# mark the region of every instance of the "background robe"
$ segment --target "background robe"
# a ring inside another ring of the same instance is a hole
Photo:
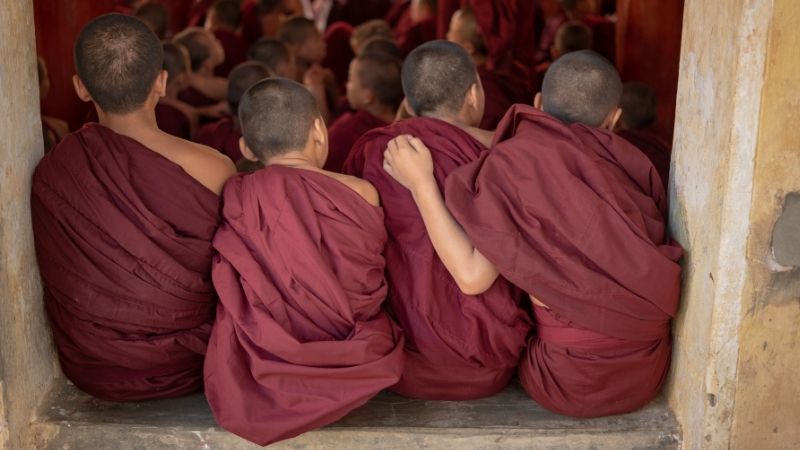
[[[248,175],[241,175],[228,182],[224,191],[223,223],[214,238],[215,258],[212,278],[221,298],[205,364],[206,394],[216,420],[225,428],[262,446],[334,422],[398,380],[402,369],[402,332],[381,308],[387,289],[384,274],[385,260],[381,253],[386,239],[382,210],[369,204],[347,186],[321,173],[281,166],[271,166]]]
[[[665,188],[667,187],[669,180],[671,157],[671,149],[668,143],[651,131],[645,130],[622,130],[617,133],[644,153],[650,160],[658,172]]]
[[[239,64],[247,61],[247,52],[249,45],[247,41],[235,33],[227,30],[217,30],[213,32],[215,36],[219,41],[223,48],[225,53],[225,59],[221,64],[214,68],[214,76],[227,78],[231,70]]]
[[[516,104],[500,124],[493,148],[480,160],[454,172],[448,180],[446,192],[448,207],[469,235],[477,249],[496,265],[501,274],[551,308],[535,308],[539,335],[532,338],[520,369],[520,378],[527,392],[542,405],[559,413],[577,416],[596,416],[633,411],[651,400],[660,388],[668,368],[671,351],[669,322],[676,312],[680,290],[680,247],[668,242],[665,219],[667,197],[655,169],[641,152],[615,134],[577,124],[568,126],[537,109]]]
[[[330,127],[328,132],[329,140],[329,150],[328,157],[325,164],[324,169],[336,172],[342,172],[343,165],[356,141],[364,134],[370,130],[388,125],[380,119],[364,111],[358,111],[354,113],[346,113],[338,118]]]
[[[89,124],[69,136],[41,160],[33,176],[32,217],[38,262],[45,288],[45,300],[63,372],[79,388],[101,399],[124,401],[172,397],[198,391],[202,386],[202,363],[217,298],[210,279],[212,237],[218,222],[219,198],[175,164],[131,139],[97,124]]]
[[[383,170],[383,153],[389,140],[401,134],[410,134],[422,139],[432,152],[436,180],[441,188],[446,177],[457,167],[477,159],[486,148],[459,127],[431,118],[415,118],[401,121],[365,134],[354,146],[344,168],[345,172],[367,179],[378,189],[383,202],[389,239],[386,247],[387,271],[390,283],[389,304],[406,334],[405,369],[400,382],[391,389],[403,395],[420,398],[458,400],[489,396],[501,390],[513,375],[530,326],[529,317],[519,306],[519,294],[501,277],[483,294],[475,296],[463,294],[435,252],[415,203],[410,193]]]
[[[236,125],[232,117],[228,116],[222,118],[215,122],[201,126],[196,132],[193,141],[208,146],[217,150],[229,157],[235,163],[242,158],[240,147],[241,130]]]

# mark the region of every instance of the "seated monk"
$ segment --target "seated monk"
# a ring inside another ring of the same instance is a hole
[[[393,40],[393,35],[390,25],[384,20],[378,19],[374,19],[363,23],[355,27],[350,39],[350,45],[352,50],[355,55],[359,55],[362,51],[365,44],[373,39],[378,38]]]
[[[280,24],[293,14],[292,8],[289,0],[245,0],[242,4],[242,37],[248,42],[253,43],[262,37],[277,37]]]
[[[381,38],[375,38],[366,42],[361,49],[361,53],[381,53],[389,55],[402,61],[402,53],[393,40]]]
[[[161,98],[156,106],[156,121],[159,129],[182,139],[190,139],[197,124],[197,114],[194,108],[178,99],[178,94],[190,84],[188,80],[190,70],[187,50],[179,45],[171,43],[163,43],[164,62],[162,68],[166,71],[168,76],[165,96]]]
[[[426,42],[436,39],[437,35],[437,25],[436,20],[437,0],[411,0],[410,5],[394,29],[394,37],[404,57],[416,48]]]
[[[133,15],[144,23],[157,35],[160,40],[166,39],[169,29],[169,12],[164,4],[156,1],[146,1],[136,8]]]
[[[665,220],[667,199],[658,175],[649,160],[633,146],[609,131],[620,116],[619,101],[623,86],[612,64],[592,51],[579,51],[560,57],[546,74],[542,92],[535,98],[535,107],[515,105],[498,128],[491,150],[479,160],[455,170],[447,180],[445,192],[446,208],[435,177],[435,149],[427,150],[419,139],[405,137],[389,144],[385,163],[387,171],[412,191],[438,255],[457,280],[468,275],[486,287],[500,274],[530,294],[534,307],[537,334],[531,337],[518,374],[524,388],[539,404],[556,413],[580,417],[592,417],[632,412],[649,402],[658,392],[668,371],[671,353],[670,320],[676,313],[680,290],[680,248],[668,239]]]
[[[194,141],[218,150],[236,163],[241,159],[242,155],[240,151],[239,144],[242,135],[238,117],[239,104],[244,93],[257,82],[271,75],[269,69],[261,63],[251,61],[240,64],[230,74],[228,88],[228,99],[230,111],[234,115],[224,117],[215,122],[200,127],[194,137]]]
[[[623,91],[620,104],[622,109],[622,114],[618,125],[617,133],[638,148],[648,157],[655,167],[665,187],[667,187],[669,180],[671,153],[671,146],[653,131],[654,126],[657,120],[657,97],[651,86],[641,82],[628,82],[623,85]]]
[[[205,364],[205,393],[217,422],[226,429],[262,446],[335,422],[398,380],[402,371],[403,332],[380,307],[387,294],[382,251],[387,238],[376,189],[363,180],[321,170],[327,154],[327,133],[314,99],[298,82],[276,78],[263,80],[247,91],[239,107],[243,133],[242,152],[248,160],[261,162],[267,167],[232,179],[224,189],[223,222],[213,241],[218,254],[213,267],[213,281],[221,298]]]
[[[542,18],[542,28],[537,40],[536,50],[534,56],[534,64],[538,64],[551,62],[551,49],[555,42],[555,38],[558,31],[565,22],[567,22],[567,18],[561,5],[560,0],[539,0],[538,11]],[[547,70],[541,70],[542,73]]]
[[[576,51],[592,49],[593,36],[591,31],[586,25],[581,22],[573,21],[568,21],[561,26],[556,33],[554,42],[550,50],[550,59],[536,66],[533,71],[534,85],[538,91],[541,89],[542,83],[545,75],[551,64],[561,56],[568,53]]]
[[[41,160],[33,175],[31,209],[38,264],[43,281],[45,302],[63,372],[77,387],[103,400],[128,401],[173,397],[202,390],[202,363],[218,300],[211,281],[212,238],[219,222],[221,187],[234,172],[232,161],[214,150],[178,138],[157,129],[155,107],[166,90],[167,73],[162,70],[163,48],[156,35],[136,18],[112,13],[93,20],[81,30],[73,50],[77,74],[73,79],[78,98],[95,103],[100,123],[90,123],[67,137]]]
[[[49,151],[69,133],[69,127],[66,121],[53,117],[45,115],[41,115],[44,143],[44,147],[45,153]],[[37,72],[39,88],[39,94],[40,102],[44,102],[48,95],[51,86],[50,81],[49,74],[46,63],[41,57],[37,57]]]
[[[405,370],[400,382],[391,389],[405,396],[425,399],[464,400],[490,396],[503,389],[514,374],[530,327],[528,316],[520,306],[520,294],[501,277],[489,286],[479,286],[484,292],[480,295],[470,283],[460,284],[449,273],[428,239],[424,223],[409,193],[383,170],[383,153],[389,141],[399,135],[412,134],[426,138],[431,148],[436,180],[441,186],[453,170],[480,157],[491,139],[491,133],[477,128],[483,114],[483,93],[474,63],[463,48],[446,41],[433,41],[419,47],[410,54],[402,68],[402,81],[408,109],[416,116],[366,133],[354,146],[344,168],[344,172],[368,179],[378,189],[386,212],[385,224],[390,237],[385,250],[390,288],[388,300],[397,320],[406,333]]]
[[[249,43],[237,34],[241,19],[241,12],[238,0],[218,0],[213,3],[207,14],[204,26],[206,30],[211,31],[220,43],[224,51],[224,61],[215,67],[213,72],[216,77],[226,77],[234,67],[246,60],[246,54]]]
[[[488,33],[482,32],[481,25],[488,28],[492,24],[488,23],[480,24],[481,20],[476,18],[474,10],[469,6],[464,6],[453,14],[447,34],[447,39],[461,46],[469,53],[476,65],[484,89],[486,100],[484,115],[479,127],[489,130],[494,130],[508,109],[515,103],[530,103],[532,96],[524,79],[510,76],[509,74],[503,73],[497,68],[489,69],[487,62],[489,51],[484,37]],[[502,51],[496,48],[495,52]]]
[[[596,0],[560,0],[561,4],[566,15],[569,20],[582,22],[588,26],[592,32],[593,38],[593,50],[606,58],[613,63],[615,63],[616,49],[616,24],[603,16],[599,15],[599,6]]]
[[[329,154],[324,169],[340,173],[354,143],[365,133],[372,129],[385,126],[394,121],[399,106],[403,99],[403,93],[400,75],[402,62],[392,56],[380,53],[365,53],[351,61],[346,89],[348,103],[355,112],[342,114],[331,126],[329,132]]]
[[[223,78],[215,77],[213,73],[215,67],[222,63],[225,58],[224,50],[218,39],[210,32],[202,28],[193,27],[185,29],[173,38],[173,42],[182,46],[188,51],[191,67],[191,71],[189,75],[190,86],[182,91],[179,95],[180,100],[202,111],[216,105],[225,98],[227,90],[227,81]],[[213,117],[222,113],[207,113]]]
[[[330,69],[338,84],[337,86],[340,92],[344,90],[347,79],[349,64],[355,55],[352,50],[350,43],[353,31],[353,26],[345,22],[336,22],[328,26],[323,33],[326,49],[326,56],[322,63],[323,66]]]
[[[256,61],[266,65],[274,76],[296,80],[294,57],[292,53],[284,42],[276,38],[263,37],[250,46],[247,56],[249,61]]]

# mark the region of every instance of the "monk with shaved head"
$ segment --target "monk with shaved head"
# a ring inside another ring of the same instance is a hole
[[[158,129],[155,108],[167,88],[167,74],[162,68],[164,53],[157,36],[136,18],[112,13],[92,20],[80,33],[74,47],[75,89],[80,99],[94,103],[100,123],[92,123],[71,134],[41,160],[33,176],[32,211],[37,257],[45,289],[45,301],[64,374],[79,388],[102,399],[125,401],[173,397],[202,389],[202,364],[217,299],[211,281],[211,239],[219,221],[220,193],[225,182],[234,172],[232,161],[212,149],[186,141]]]
[[[479,398],[492,395],[503,389],[514,374],[530,326],[526,313],[520,308],[518,292],[502,278],[478,286],[468,277],[460,279],[449,274],[444,260],[437,256],[425,230],[425,222],[416,207],[413,196],[385,172],[383,154],[388,142],[397,136],[411,134],[422,137],[431,147],[434,180],[441,187],[448,175],[459,167],[476,160],[484,153],[492,134],[477,128],[483,115],[484,94],[473,59],[461,46],[445,41],[433,41],[422,45],[412,52],[402,66],[401,79],[408,109],[415,116],[369,132],[356,142],[344,167],[345,172],[365,178],[377,187],[386,211],[385,223],[390,237],[386,247],[387,272],[390,283],[389,298],[391,308],[407,335],[404,372],[400,382],[391,389],[408,397],[456,400]]]
[[[322,170],[329,148],[326,127],[312,95],[299,83],[277,77],[258,82],[245,93],[238,108],[243,135],[240,148],[245,158],[262,163],[266,168],[233,178],[225,187],[222,224],[213,241],[218,255],[213,268],[213,281],[221,299],[205,365],[206,396],[217,421],[225,428],[262,446],[336,421],[385,388],[396,383],[402,371],[403,332],[380,307],[387,294],[383,248],[387,238],[376,189],[364,180]]]
[[[528,293],[533,304],[537,332],[529,339],[518,373],[523,386],[531,397],[552,411],[581,418],[625,413],[642,407],[657,394],[668,371],[671,353],[670,320],[676,313],[680,288],[680,247],[671,243],[666,231],[666,194],[654,167],[640,151],[611,132],[621,114],[619,104],[623,86],[615,69],[606,59],[588,50],[563,55],[550,67],[534,106],[515,105],[499,126],[491,149],[476,161],[455,170],[447,180],[444,200],[435,178],[435,150],[422,138],[403,136],[389,143],[384,162],[387,172],[409,189],[424,219],[433,246],[451,274],[461,283],[471,278],[478,287],[486,287],[501,275]]]

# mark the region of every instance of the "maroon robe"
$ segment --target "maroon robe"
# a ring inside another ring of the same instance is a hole
[[[583,18],[583,22],[592,30],[593,44],[593,50],[606,58],[613,64],[615,64],[616,58],[616,24],[602,16],[590,15]]]
[[[189,118],[179,109],[171,105],[164,103],[158,103],[155,109],[157,125],[159,129],[174,136],[187,140],[191,140],[191,126]]]
[[[336,79],[337,85],[343,93],[346,89],[346,84],[348,75],[349,65],[354,56],[350,42],[353,30],[353,26],[344,22],[337,22],[332,24],[325,30],[324,37],[327,48],[326,56],[323,65],[332,71]]]
[[[128,401],[172,397],[201,390],[203,358],[217,300],[211,281],[211,240],[219,220],[219,197],[188,175],[182,168],[135,141],[98,124],[88,124],[66,138],[41,160],[34,174],[31,206],[38,263],[45,288],[45,300],[63,373],[80,389],[106,400]]]
[[[247,51],[249,46],[248,42],[236,34],[226,30],[215,30],[214,34],[220,42],[225,52],[225,61],[214,69],[214,75],[227,78],[231,70],[239,64],[247,60]]]
[[[218,254],[213,265],[214,284],[221,298],[205,364],[206,395],[215,417],[223,427],[262,446],[334,422],[398,380],[402,371],[403,332],[380,307],[388,291],[384,275],[385,259],[381,254],[386,238],[381,208],[370,205],[349,187],[321,173],[282,166],[270,166],[251,174],[237,176],[225,185],[223,222],[213,241]]]
[[[499,126],[493,146],[480,160],[455,171],[447,180],[445,201],[478,250],[510,281],[536,297],[551,309],[536,307],[537,335],[531,338],[520,368],[520,379],[528,394],[545,407],[561,414],[586,417],[623,413],[642,407],[656,395],[668,371],[671,352],[670,320],[676,313],[680,289],[680,247],[671,244],[666,232],[666,195],[656,171],[644,155],[627,142],[612,133],[576,124],[568,126],[531,106],[515,105]]]
[[[390,289],[388,298],[391,308],[406,334],[405,369],[400,382],[391,389],[405,396],[430,399],[460,400],[485,397],[502,390],[514,373],[530,327],[529,316],[520,308],[518,292],[501,277],[483,294],[474,296],[463,294],[435,252],[415,203],[409,191],[393,180],[383,169],[383,154],[389,140],[401,134],[409,134],[421,138],[432,151],[436,181],[442,187],[445,179],[454,169],[477,159],[486,148],[464,131],[446,122],[429,118],[416,118],[401,121],[366,133],[354,146],[344,168],[345,172],[367,179],[378,189],[383,202],[389,239],[385,250]]]
[[[485,104],[484,115],[479,127],[488,130],[494,130],[509,108],[516,103],[532,104],[533,98],[527,84],[524,80],[514,78],[495,71],[487,70],[486,65],[481,65],[477,68],[485,94]]]
[[[403,56],[405,57],[418,46],[432,40],[436,40],[436,21],[434,17],[415,23],[411,21],[410,15],[408,11],[400,21],[394,31],[395,40]]]
[[[357,140],[364,134],[370,130],[388,125],[388,124],[379,118],[365,111],[360,111],[353,113],[346,113],[338,118],[330,127],[328,131],[329,139],[329,150],[328,157],[325,164],[325,170],[337,172],[341,172],[345,161],[349,154],[351,149]]]
[[[191,86],[179,92],[178,99],[194,107],[200,107],[213,105],[219,102],[209,97],[199,90]]]
[[[239,141],[242,136],[241,131],[236,125],[232,117],[224,117],[215,122],[201,126],[196,132],[193,140],[198,143],[208,146],[217,150],[229,157],[234,163],[242,158]]]
[[[650,160],[657,170],[665,188],[668,186],[669,179],[671,156],[671,149],[668,143],[655,134],[647,130],[622,130],[617,133],[644,153]]]
[[[353,26],[357,26],[369,20],[383,18],[389,11],[392,7],[392,0],[347,0],[343,1],[334,1],[328,16],[328,25],[340,21],[348,23]]]
[[[187,26],[192,27],[203,27],[207,13],[215,0],[195,0],[189,9],[188,15]]]
[[[262,31],[257,1],[255,0],[246,0],[242,5],[241,9],[242,11],[242,37],[247,41],[252,44],[262,36]]]

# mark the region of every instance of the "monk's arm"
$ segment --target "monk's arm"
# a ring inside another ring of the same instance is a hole
[[[209,77],[193,75],[189,77],[191,86],[200,91],[207,96],[213,99],[221,101],[227,99],[228,80],[221,77]]]
[[[439,257],[462,291],[467,294],[476,295],[489,289],[498,276],[498,271],[473,245],[464,231],[447,209],[443,198],[433,175],[430,152],[419,139],[406,136],[400,136],[390,142],[385,154],[384,165],[385,170],[400,183],[410,190],[420,212],[433,245]]]

